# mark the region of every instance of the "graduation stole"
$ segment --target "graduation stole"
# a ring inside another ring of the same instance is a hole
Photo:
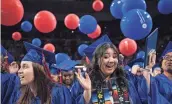
[[[128,90],[126,89],[121,89],[115,82],[115,80],[112,80],[111,87],[112,85],[111,91],[110,88],[106,87],[108,88],[104,88],[100,89],[102,88],[94,89],[94,91],[92,93],[92,103],[95,104],[130,104]]]
[[[128,91],[127,88],[122,88],[117,85],[115,81],[116,80],[112,80],[111,84],[112,82],[112,93],[114,101],[114,104],[130,104]]]
[[[111,99],[107,99],[110,98],[110,94],[109,96],[106,96],[108,92],[109,94],[109,91],[104,89],[100,90],[102,89],[97,90],[96,88],[92,93],[92,104],[107,104],[107,102]],[[105,95],[105,93],[106,93],[106,94]]]

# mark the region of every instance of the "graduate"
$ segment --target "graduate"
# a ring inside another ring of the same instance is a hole
[[[62,78],[63,84],[65,84],[70,91],[71,93],[71,95],[73,99],[77,99],[78,95],[82,94],[83,92],[83,90],[79,83],[75,77],[75,72],[74,74],[75,70],[75,66],[79,63],[73,60],[66,60],[64,61],[57,66],[57,68],[61,70],[62,72]]]
[[[18,95],[19,95],[16,99],[16,103],[19,104],[72,104],[72,99],[69,91],[66,87],[59,84],[55,84],[51,79],[51,76],[48,67],[46,66],[46,62],[51,64],[55,63],[55,54],[48,51],[42,49],[27,42],[24,42],[24,45],[27,51],[27,53],[24,57],[21,62],[21,67],[18,72],[18,76],[19,76],[22,87]]]
[[[65,60],[57,66],[59,70],[60,69],[62,72],[62,77],[63,85],[64,83],[67,87],[67,88],[71,89],[73,86],[72,85],[75,79],[74,73],[75,67],[76,64],[77,66],[77,62],[72,60]]]
[[[83,95],[77,97],[79,98],[80,97],[81,98],[76,100],[78,100],[78,104],[85,104],[83,103],[90,104],[122,104],[120,103],[127,104],[147,104],[148,102],[148,98],[144,99],[139,98],[139,93],[137,89],[137,85],[134,84],[133,80],[130,80],[133,78],[127,78],[130,77],[134,77],[136,76],[129,72],[125,73],[123,69],[119,68],[119,54],[118,49],[114,46],[106,34],[99,39],[95,42],[90,45],[89,47],[84,50],[85,54],[91,59],[92,59],[92,70],[89,74],[85,73],[85,78],[81,75],[81,71],[79,71],[75,73],[77,78],[81,85],[84,89]],[[146,80],[144,83],[145,87],[147,85]],[[136,71],[137,73],[137,68]]]
[[[9,65],[8,67],[8,65],[12,63],[14,60],[13,56],[9,53],[7,51],[2,45],[0,49],[1,51],[1,56],[0,54],[1,60],[1,74],[0,72],[1,78],[1,104],[14,104],[15,101],[14,96],[16,96],[16,95],[18,91],[20,86],[20,82],[18,76],[15,74],[11,74],[7,73]]]
[[[170,41],[164,51],[162,55],[162,63],[161,67],[163,71],[163,73],[158,75],[155,77],[151,78],[151,87],[152,99],[152,103],[155,104],[172,104],[172,41]]]

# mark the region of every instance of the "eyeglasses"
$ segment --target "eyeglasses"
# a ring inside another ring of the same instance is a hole
[[[172,60],[172,56],[166,55],[162,57],[164,58],[162,59],[167,60]]]

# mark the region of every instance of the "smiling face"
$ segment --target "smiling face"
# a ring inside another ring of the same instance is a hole
[[[32,62],[28,61],[22,61],[21,63],[21,67],[18,72],[18,75],[20,79],[21,83],[21,85],[27,85],[33,82],[34,80],[34,71],[33,67]]]
[[[63,83],[68,86],[71,86],[73,84],[74,78],[74,73],[75,72],[71,71],[64,72],[66,71],[62,72],[63,79]]]
[[[100,69],[104,74],[108,76],[109,75],[110,75],[114,72],[117,67],[118,61],[117,53],[111,48],[108,48],[103,55],[99,60],[99,65]]]
[[[163,58],[162,65],[163,70],[171,74],[172,74],[172,52],[167,53]]]

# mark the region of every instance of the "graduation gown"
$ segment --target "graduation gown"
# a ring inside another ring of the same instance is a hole
[[[144,77],[143,76],[141,77],[136,76],[132,74],[128,71],[127,73],[126,71],[126,77],[128,80],[128,90],[130,102],[130,104],[148,104],[152,101],[151,100],[148,94],[148,89],[146,81]],[[79,95],[76,100],[77,104],[84,104],[84,99],[83,94],[81,95]],[[93,94],[92,92],[92,96],[91,100],[94,99],[95,97],[93,98]],[[90,104],[92,104],[92,101],[90,101]],[[113,98],[112,95],[111,98]],[[104,95],[106,96],[105,93]]]
[[[140,76],[134,75],[130,72],[128,71],[126,71],[126,75],[128,75],[126,77],[130,83],[134,84],[134,87],[137,91],[139,98],[141,102],[141,104],[144,104],[151,103],[151,99],[150,92],[149,93],[150,89],[148,87],[147,82],[143,75]]]
[[[52,89],[51,91],[51,95],[52,99],[51,104],[72,104],[73,100],[69,91],[65,86],[61,85],[55,84]],[[41,101],[39,97],[34,97],[31,102],[33,102],[30,104],[41,104]],[[17,99],[19,99],[20,94],[17,95],[19,95]],[[21,93],[20,91],[19,93]]]
[[[3,73],[5,74],[1,73],[1,104],[14,104],[15,100],[14,97],[16,96],[20,86],[20,81],[17,75],[15,74]]]
[[[151,92],[152,104],[172,104],[172,80],[168,79],[164,74],[161,74],[155,77],[152,77],[151,80]]]
[[[83,94],[84,89],[82,87],[80,84],[77,80],[75,80],[72,85],[69,89],[72,97],[74,100],[79,96],[77,95]]]

